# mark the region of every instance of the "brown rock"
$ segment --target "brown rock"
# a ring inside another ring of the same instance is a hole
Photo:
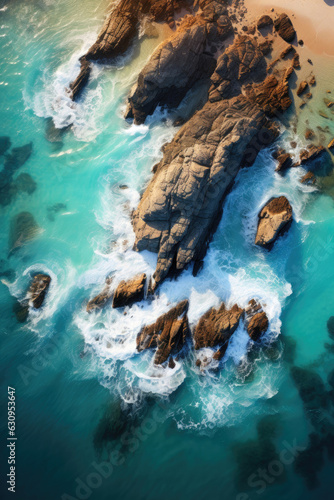
[[[34,308],[38,309],[42,306],[48,289],[50,284],[51,280],[50,276],[43,274],[38,274],[34,276],[34,277],[27,294],[27,298],[29,302]]]
[[[189,305],[187,300],[181,302],[175,307],[163,315],[159,317],[155,323],[149,326],[145,326],[137,336],[137,349],[139,352],[151,348],[156,348],[154,364],[163,364],[170,356],[179,352],[185,344],[188,336],[190,332],[189,327],[187,313]]]
[[[237,328],[242,317],[243,317],[244,311],[235,304],[231,309],[227,309],[223,302],[219,308],[219,309],[212,308],[201,317],[195,328],[193,336],[196,350],[206,347],[213,347],[226,345],[226,348],[229,340]]]
[[[257,245],[266,248],[270,250],[278,237],[284,234],[289,228],[292,222],[292,208],[286,197],[280,196],[280,197],[271,199],[262,209],[259,214],[259,219],[255,243]]]
[[[324,102],[328,108],[331,108],[334,104],[334,102],[328,99],[329,98],[324,98]]]
[[[291,45],[290,45],[280,54],[280,58],[284,60],[285,59],[291,54],[295,54],[296,52],[295,48]]]
[[[107,277],[105,286],[102,291],[102,292],[89,301],[86,308],[87,312],[91,312],[102,308],[108,303],[111,298],[113,294],[113,292],[111,286],[113,279],[112,277]]]
[[[318,110],[320,111],[318,112],[321,117],[328,119],[328,115],[324,112],[322,110]]]
[[[136,276],[130,280],[126,281],[121,281],[116,289],[114,294],[112,307],[116,308],[129,306],[144,299],[146,278],[146,274],[141,274]]]
[[[300,69],[301,67],[300,63],[300,59],[299,54],[296,53],[293,57],[293,68],[296,69]]]
[[[315,86],[316,82],[316,79],[314,75],[312,75],[309,81],[309,83],[311,86]]]
[[[268,317],[267,317],[266,313],[262,311],[263,312],[256,313],[250,320],[247,326],[247,331],[249,336],[253,341],[257,341],[267,332],[269,325]]]
[[[79,74],[75,80],[70,84],[70,92],[71,90],[70,96],[73,101],[77,100],[80,96],[84,88],[87,84],[91,73],[91,63],[85,58],[87,57],[82,57],[80,61],[81,65]]]
[[[334,149],[334,139],[332,139],[328,145],[328,149],[332,151],[333,153]]]
[[[307,93],[305,97],[308,99],[311,99],[313,97],[311,92],[310,92],[308,93]]]
[[[292,158],[290,154],[281,149],[280,149],[274,153],[273,156],[279,162],[277,168],[276,166],[276,171],[283,171],[288,169],[292,167],[293,165]]]
[[[279,79],[271,75],[258,84],[248,85],[246,94],[241,94],[241,83],[264,78],[262,67],[264,58],[255,40],[243,36],[237,38],[232,46],[219,58],[208,103],[180,128],[172,142],[164,146],[164,157],[156,167],[154,175],[133,215],[133,223],[136,239],[134,248],[139,251],[146,250],[158,253],[157,267],[154,274],[155,288],[168,276],[180,273],[190,262],[194,262],[194,275],[198,272],[207,248],[207,244],[216,228],[222,214],[222,204],[241,167],[253,163],[261,147],[267,147],[278,135],[278,126],[267,119],[285,111],[291,103],[288,80],[293,68],[288,69]]]
[[[265,28],[267,28],[273,26],[273,20],[270,16],[266,15],[264,15],[260,17],[257,22],[257,27],[259,30]]]
[[[286,42],[290,43],[295,39],[296,33],[296,32],[290,19],[287,14],[283,13],[274,21],[274,25],[275,29],[281,38],[283,38]]]
[[[273,48],[273,40],[266,40],[258,45],[263,55],[268,55],[272,52]]]
[[[305,137],[308,141],[309,140],[313,138],[314,138],[315,135],[313,130],[312,130],[308,128],[307,130],[306,128]]]
[[[308,85],[307,81],[302,81],[299,86],[297,91],[297,95],[300,96],[307,90],[308,86]]]
[[[312,161],[325,159],[328,155],[328,153],[324,147],[320,146],[310,145],[308,148],[301,151],[300,156],[299,162],[295,165],[298,166],[303,166]]]
[[[301,178],[300,182],[303,184],[312,185],[314,185],[316,181],[316,178],[313,172],[308,172]]]

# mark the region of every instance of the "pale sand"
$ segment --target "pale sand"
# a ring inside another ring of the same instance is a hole
[[[280,13],[285,12],[290,16],[298,35],[298,39],[303,39],[306,47],[315,54],[327,56],[334,56],[334,0],[245,0],[245,6],[248,10],[248,14],[247,18],[251,21],[251,17],[257,17],[265,13],[273,15]],[[272,13],[270,12],[272,8],[276,10]]]

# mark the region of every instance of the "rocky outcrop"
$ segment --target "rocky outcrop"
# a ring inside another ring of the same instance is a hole
[[[195,347],[196,350],[206,347],[219,347],[218,351],[214,354],[214,359],[221,359],[224,355],[228,346],[228,343],[231,337],[238,327],[245,311],[235,304],[231,309],[227,309],[223,302],[219,308],[219,309],[212,308],[203,315],[196,326],[193,335]]]
[[[257,27],[259,30],[273,26],[273,19],[268,15],[264,15],[260,17],[257,22]]]
[[[290,43],[295,39],[296,33],[296,32],[290,19],[287,14],[283,13],[274,21],[274,26],[276,31],[279,35],[284,40],[289,43]]]
[[[106,280],[105,285],[101,293],[100,293],[90,300],[87,304],[86,308],[87,312],[91,312],[103,308],[109,302],[113,295],[113,290],[111,287],[113,281],[113,277],[108,277]]]
[[[273,156],[278,162],[276,169],[277,172],[281,172],[286,170],[292,167],[293,163],[291,155],[284,150],[283,149],[279,149],[274,152]]]
[[[159,365],[167,361],[170,356],[178,353],[183,348],[190,333],[187,314],[189,304],[187,300],[181,302],[175,307],[163,315],[159,317],[155,323],[149,326],[145,326],[137,336],[137,350],[140,352],[147,349],[154,348],[156,349],[154,360],[155,364]]]
[[[84,87],[87,84],[91,70],[91,61],[104,60],[108,60],[113,59],[125,53],[138,33],[139,27],[139,22],[142,15],[150,14],[153,20],[158,21],[162,21],[173,22],[174,13],[182,8],[187,8],[191,2],[184,0],[119,0],[109,14],[106,19],[99,33],[96,41],[89,49],[85,55],[80,58],[81,66],[78,77],[70,84],[70,94],[73,100],[78,98]]]
[[[316,182],[316,178],[313,172],[307,172],[300,180],[301,183],[303,184],[310,185],[314,185]]]
[[[187,92],[196,82],[210,78],[217,62],[207,50],[207,44],[210,38],[212,23],[206,21],[199,15],[184,19],[176,33],[158,47],[140,74],[137,82],[133,88],[128,99],[128,105],[125,118],[133,118],[136,124],[143,123],[148,115],[152,114],[158,105],[172,107],[177,107]],[[220,18],[215,24],[220,30],[218,37],[222,40],[233,31],[229,19],[224,17],[221,23],[221,29],[218,25]]]
[[[268,331],[269,325],[269,321],[267,315],[263,310],[261,305],[253,298],[248,304],[245,311],[245,323],[248,335],[252,340],[256,342],[260,340],[264,334]]]
[[[300,96],[308,89],[308,82],[306,81],[302,81],[299,86],[297,90],[297,95]]]
[[[311,162],[316,161],[314,160],[320,161],[325,159],[329,157],[327,150],[322,146],[316,146],[312,144],[313,145],[310,145],[305,149],[301,151],[299,160],[296,164],[296,166],[304,166]]]
[[[259,84],[248,85],[253,78],[258,79],[265,62],[255,39],[243,36],[237,39],[230,50],[219,58],[216,71],[213,76],[214,84],[209,94],[209,100],[178,132],[172,142],[164,147],[164,157],[156,167],[154,177],[144,193],[137,209],[133,215],[133,223],[136,236],[135,249],[139,251],[146,250],[158,253],[158,261],[154,279],[154,289],[167,275],[181,272],[190,262],[194,262],[194,275],[199,270],[211,236],[220,220],[223,202],[241,167],[253,163],[260,149],[269,145],[278,135],[278,128],[268,118],[287,109],[291,103],[288,82],[291,70],[286,71],[279,79],[271,75]],[[244,89],[244,93],[233,97],[241,88],[242,82],[248,83]]]
[[[292,208],[286,197],[280,196],[280,197],[271,199],[262,209],[259,214],[259,219],[256,237],[255,240],[255,244],[264,248],[271,249],[277,238],[285,233],[289,228],[293,220],[292,213]]]
[[[27,294],[27,298],[32,307],[39,309],[43,304],[49,287],[51,282],[50,276],[43,274],[38,274],[34,276],[34,277]]]
[[[146,278],[146,274],[141,274],[136,276],[130,280],[126,281],[121,281],[117,287],[114,294],[112,307],[116,308],[129,306],[144,299],[145,291]]]

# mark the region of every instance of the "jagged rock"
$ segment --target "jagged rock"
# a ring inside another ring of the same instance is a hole
[[[285,59],[292,53],[295,54],[296,52],[295,48],[291,45],[290,45],[280,54],[280,58],[284,60]]]
[[[139,23],[141,16],[150,13],[154,21],[169,21],[176,11],[188,6],[188,0],[120,0],[114,7],[108,15],[99,33],[96,41],[80,59],[81,63],[81,67],[79,75],[70,85],[72,98],[77,99],[87,82],[91,71],[90,65],[90,61],[101,60],[109,60],[117,57],[123,54],[129,47],[131,43],[138,33]]]
[[[146,278],[146,274],[141,274],[136,276],[130,280],[126,281],[121,281],[116,289],[114,294],[112,307],[116,308],[129,306],[144,299]]]
[[[292,167],[293,163],[292,158],[290,154],[285,152],[285,150],[281,149],[278,150],[273,153],[273,157],[278,161],[278,164],[276,168],[276,171],[281,172],[286,170]]]
[[[143,123],[148,115],[152,114],[158,105],[173,107],[177,107],[187,92],[197,81],[210,77],[215,67],[216,60],[206,52],[206,47],[208,36],[207,24],[200,15],[193,18],[186,18],[174,35],[156,49],[146,66],[142,70],[134,87],[128,99],[128,106],[124,118],[133,118],[136,124]]]
[[[329,100],[328,98],[324,98],[324,102],[328,108],[330,108],[334,105],[334,101]]]
[[[309,81],[309,83],[312,87],[313,86],[316,84],[316,79],[314,75],[312,75]]]
[[[301,178],[300,182],[304,184],[310,185],[314,185],[316,181],[316,178],[313,172],[308,172]]]
[[[260,43],[259,46],[260,49],[263,55],[266,56],[270,54],[272,52],[273,48],[273,40],[265,40],[265,41]]]
[[[306,81],[302,81],[299,86],[297,90],[297,95],[300,96],[307,90],[308,86],[308,82]]]
[[[286,197],[280,196],[281,197],[271,199],[262,209],[259,214],[259,219],[256,237],[255,240],[255,244],[264,248],[271,249],[277,238],[286,232],[289,228],[292,222],[292,208]]]
[[[32,141],[24,146],[13,148],[10,154],[6,158],[4,164],[4,170],[13,173],[19,168],[28,160],[31,155],[33,146]]]
[[[305,97],[308,99],[311,99],[313,96],[311,92],[308,92]]]
[[[253,341],[257,341],[267,332],[269,325],[268,317],[264,311],[257,313],[252,317],[247,326],[247,331],[249,335],[249,336]]]
[[[328,145],[328,149],[332,151],[333,153],[334,151],[334,139],[332,139]]]
[[[267,28],[273,26],[273,20],[270,16],[266,15],[264,15],[260,17],[257,22],[257,27],[259,30],[265,28]]]
[[[10,230],[10,234],[9,243],[10,253],[17,249],[26,243],[31,240],[38,234],[39,228],[34,218],[31,213],[27,212],[21,212],[15,216],[11,219]]]
[[[300,63],[300,59],[299,54],[295,53],[295,56],[294,54],[292,62],[293,64],[293,68],[296,69],[300,69],[301,67]]]
[[[240,94],[242,85],[250,81],[262,81],[266,75],[266,62],[259,46],[250,36],[243,35],[238,37],[232,45],[218,58],[216,69],[211,79],[212,83],[209,93],[209,100],[213,102],[232,97]]]
[[[74,101],[79,98],[84,88],[87,84],[91,73],[91,64],[84,55],[80,60],[81,65],[80,66],[80,70],[79,74],[75,80],[70,84],[70,91],[71,91],[70,95],[72,100]]]
[[[228,49],[231,58],[224,55],[219,58],[215,80],[215,86],[222,98],[213,102],[207,102],[178,132],[172,142],[164,146],[164,157],[155,168],[154,176],[142,197],[137,209],[133,214],[133,223],[136,239],[134,248],[139,251],[146,250],[158,253],[158,262],[154,277],[154,289],[169,274],[177,274],[193,261],[195,274],[199,271],[210,237],[219,223],[222,211],[222,204],[234,181],[235,177],[242,166],[251,164],[255,159],[260,149],[269,145],[279,135],[278,126],[267,119],[287,109],[291,104],[288,81],[292,68],[284,72],[280,80],[271,75],[261,83],[247,86],[246,92],[231,99],[224,99],[241,89],[240,79],[248,81],[251,73],[255,79],[259,78],[258,71],[254,68],[261,68],[263,56],[257,47],[257,41],[241,36],[235,42],[237,50]],[[219,86],[219,74],[222,82],[226,82],[225,90]],[[239,54],[237,65],[233,52]]]
[[[296,32],[290,19],[287,14],[283,13],[274,21],[274,25],[275,29],[281,38],[287,42],[290,43],[293,41],[296,35]]]
[[[163,364],[170,356],[179,352],[185,344],[187,338],[189,334],[189,327],[187,313],[189,305],[188,301],[184,300],[165,314],[159,317],[155,323],[149,326],[145,326],[137,336],[137,349],[139,352],[151,348],[157,348],[154,359],[154,364]]]
[[[211,347],[224,346],[219,355],[223,356],[226,350],[228,342],[231,337],[237,328],[244,314],[244,310],[235,304],[231,309],[227,309],[224,303],[222,303],[219,309],[212,308],[205,313],[200,319],[195,328],[193,336],[196,350],[206,347]]]
[[[301,151],[300,156],[299,162],[295,165],[298,166],[305,166],[306,164],[315,160],[322,160],[328,157],[328,153],[324,147],[320,146],[310,145],[305,149]]]
[[[112,277],[108,277],[106,280],[105,285],[101,293],[96,296],[87,303],[86,310],[87,312],[91,312],[95,310],[98,310],[102,308],[108,303],[111,298],[113,294],[113,291],[111,287],[113,279]]]
[[[38,274],[34,276],[34,277],[27,294],[27,298],[29,302],[34,308],[38,309],[42,306],[45,299],[46,294],[50,285],[51,279],[49,275],[43,274]]]
[[[6,152],[11,146],[11,141],[9,137],[7,136],[0,136],[0,155],[4,155]]]

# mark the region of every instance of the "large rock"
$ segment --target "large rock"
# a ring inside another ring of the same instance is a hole
[[[267,332],[269,325],[268,317],[264,311],[261,312],[257,313],[256,313],[250,320],[247,326],[247,332],[252,340],[257,341]]]
[[[111,287],[113,279],[112,277],[108,277],[106,280],[105,285],[101,293],[100,293],[89,301],[87,304],[86,308],[87,312],[91,312],[103,308],[109,301],[112,297],[113,293],[113,291]]]
[[[286,152],[286,151],[282,149],[278,149],[278,150],[274,152],[273,156],[278,162],[278,164],[276,168],[276,171],[281,172],[286,170],[292,167],[293,165],[291,154],[287,153]]]
[[[49,275],[42,274],[35,275],[28,291],[27,296],[29,302],[34,308],[39,309],[43,305],[45,298],[47,292],[50,285],[51,279]]]
[[[283,13],[274,21],[274,25],[275,29],[281,38],[287,42],[290,43],[295,39],[296,33],[296,32],[290,19],[287,14]]]
[[[259,219],[255,243],[256,245],[270,249],[278,238],[288,230],[293,220],[292,213],[292,208],[286,197],[280,196],[281,197],[271,199],[262,209],[259,214]]]
[[[141,274],[136,276],[130,280],[126,281],[121,281],[116,289],[114,294],[112,307],[115,308],[129,306],[144,299],[146,278],[146,274]]]
[[[296,166],[305,166],[309,163],[315,161],[313,160],[321,161],[329,158],[329,155],[327,150],[322,146],[316,146],[312,144],[313,145],[310,145],[305,149],[301,151],[299,160],[296,164]]]
[[[142,197],[138,207],[133,216],[133,223],[136,236],[135,249],[139,251],[146,250],[158,253],[157,267],[154,276],[154,288],[168,275],[178,273],[193,261],[195,275],[199,270],[211,236],[219,223],[222,211],[222,204],[233,183],[235,178],[241,167],[253,163],[260,149],[269,145],[279,135],[278,127],[267,118],[284,111],[292,103],[289,94],[288,77],[291,73],[287,71],[278,79],[271,75],[260,83],[247,86],[247,92],[230,99],[223,99],[206,103],[178,132],[172,142],[164,147],[164,157],[156,167],[154,176]],[[247,70],[239,67],[236,78],[235,65],[229,66],[229,58],[225,59],[227,68],[219,67],[227,82],[228,76],[239,79]],[[249,44],[242,36],[243,42],[235,41],[240,50],[240,61],[246,61],[246,53],[242,53],[241,46],[249,53]],[[250,39],[253,46],[252,54],[257,54],[257,41]],[[238,81],[232,85],[232,89],[241,85]],[[216,80],[216,88],[220,87]]]
[[[156,348],[154,363],[161,364],[168,360],[169,356],[176,354],[181,350],[185,343],[189,334],[189,327],[187,313],[189,304],[187,300],[181,302],[175,307],[163,315],[159,317],[155,323],[149,326],[145,326],[137,336],[137,349],[139,352],[150,348]]]
[[[196,350],[206,347],[220,347],[219,353],[219,357],[223,356],[227,348],[228,343],[231,337],[239,325],[239,323],[244,314],[244,310],[237,305],[234,305],[231,309],[227,309],[223,302],[219,308],[219,309],[212,308],[205,313],[200,319],[195,328],[193,336]]]
[[[257,22],[257,27],[260,31],[260,29],[268,28],[272,26],[273,26],[273,19],[268,15],[264,15],[260,17]]]
[[[81,63],[81,67],[78,77],[70,84],[71,96],[74,99],[78,98],[84,87],[87,84],[91,70],[90,61],[102,60],[101,61],[113,59],[123,54],[127,50],[138,33],[139,29],[139,22],[142,15],[151,13],[153,19],[157,21],[168,21],[173,20],[173,16],[175,11],[188,6],[187,0],[121,0],[115,3],[114,7],[108,15],[99,33],[96,41],[80,59]]]
[[[187,92],[195,82],[211,75],[215,67],[216,62],[214,58],[206,53],[207,35],[206,23],[200,15],[193,18],[186,18],[175,35],[159,46],[153,54],[148,63],[142,70],[134,87],[128,99],[128,106],[125,116],[127,118],[134,118],[135,123],[139,124],[144,122],[148,114],[152,114],[158,105],[173,107],[177,107]]]

